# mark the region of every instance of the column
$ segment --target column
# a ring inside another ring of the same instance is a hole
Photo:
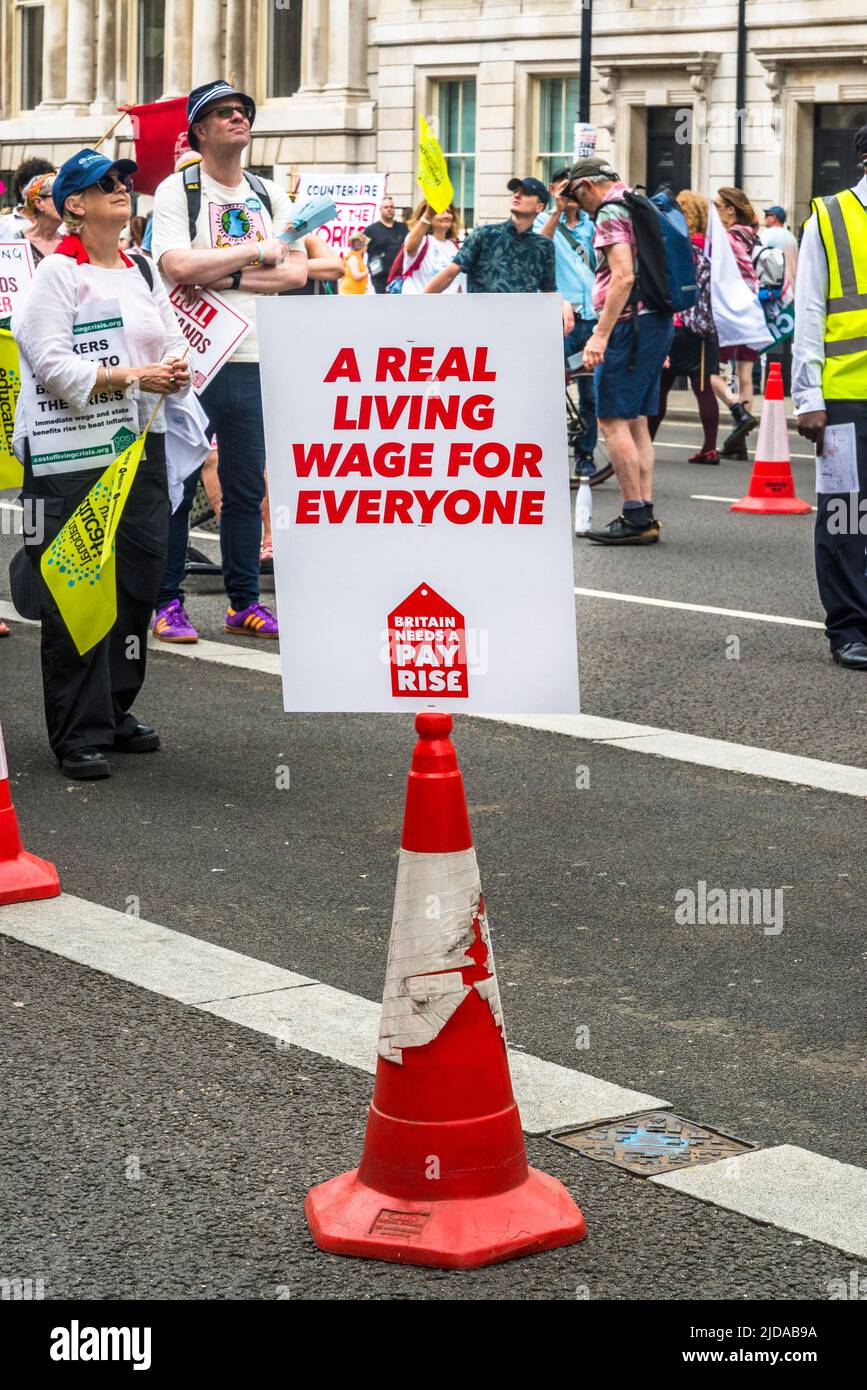
[[[188,94],[192,84],[191,76],[193,14],[193,0],[168,0],[166,8],[165,33],[165,97],[176,97]]]
[[[226,0],[226,47],[225,76],[243,91],[248,91],[246,39],[246,13],[248,0]]]
[[[193,0],[192,86],[197,86],[226,76],[223,70],[222,11],[220,0]]]
[[[93,83],[94,8],[92,0],[68,0],[67,44],[66,57],[66,105],[73,107],[87,108],[94,97]]]
[[[97,22],[97,48],[96,93],[93,109],[97,114],[107,114],[115,109],[116,102],[115,89],[115,18],[111,0],[99,0]]]
[[[316,92],[321,90],[328,79],[328,22],[329,0],[304,0],[302,14],[301,92]]]
[[[328,78],[325,90],[350,95],[368,95],[367,68],[367,0],[329,0]]]
[[[65,99],[67,66],[66,56],[67,38],[67,0],[46,0],[44,20],[43,51],[43,93],[42,108],[60,106]]]

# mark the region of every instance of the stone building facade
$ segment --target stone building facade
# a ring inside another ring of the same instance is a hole
[[[0,172],[12,169],[24,152],[41,149],[57,159],[103,134],[119,104],[176,95],[219,74],[232,75],[259,103],[250,162],[282,179],[296,168],[382,169],[399,204],[415,201],[414,165],[418,114],[434,117],[469,222],[501,216],[505,181],[516,171],[545,175],[570,157],[578,87],[581,0],[0,0]],[[593,0],[592,119],[599,128],[599,145],[629,181],[710,189],[734,179],[738,0],[705,0],[701,6],[664,0]],[[743,183],[758,207],[777,201],[802,217],[812,194],[840,187],[851,179],[851,131],[867,120],[867,3],[863,0],[748,0]],[[124,122],[106,147],[120,154],[130,147]]]

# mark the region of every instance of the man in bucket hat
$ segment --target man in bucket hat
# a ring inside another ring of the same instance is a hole
[[[259,602],[259,559],[262,531],[261,505],[265,494],[265,451],[254,296],[296,289],[306,282],[306,258],[303,249],[290,248],[278,239],[291,220],[292,206],[286,192],[272,181],[258,178],[242,168],[242,155],[249,144],[256,111],[254,100],[224,80],[204,84],[190,92],[187,105],[188,142],[202,159],[168,177],[156,190],[153,223],[153,257],[164,277],[173,283],[217,290],[253,326],[229,359],[201,391],[200,400],[208,415],[211,432],[217,434],[222,504],[220,520],[223,575],[229,601],[224,630],[241,635],[277,638],[277,617]],[[195,473],[186,484],[183,501],[172,518],[168,562],[154,623],[155,637],[168,642],[195,642],[198,636],[184,609],[182,584],[187,546],[189,516],[196,485]]]

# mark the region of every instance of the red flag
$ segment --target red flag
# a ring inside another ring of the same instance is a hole
[[[152,195],[161,181],[174,172],[176,161],[189,148],[187,136],[186,98],[180,97],[175,99],[128,107],[132,122],[135,145],[135,159],[139,167],[135,180],[136,192]]]

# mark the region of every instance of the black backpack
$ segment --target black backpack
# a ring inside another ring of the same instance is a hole
[[[669,315],[693,307],[697,299],[697,288],[691,242],[675,226],[662,210],[643,194],[628,190],[621,196],[605,202],[604,206],[622,203],[631,215],[637,250],[636,281],[630,296],[630,304],[641,300],[648,309]]]
[[[196,162],[183,168],[183,183],[187,201],[190,240],[192,244],[195,238],[197,221],[201,206],[201,195],[200,163]],[[269,215],[273,220],[273,211],[270,196],[262,180],[256,175],[245,169],[242,173],[251,190],[260,198]]]

